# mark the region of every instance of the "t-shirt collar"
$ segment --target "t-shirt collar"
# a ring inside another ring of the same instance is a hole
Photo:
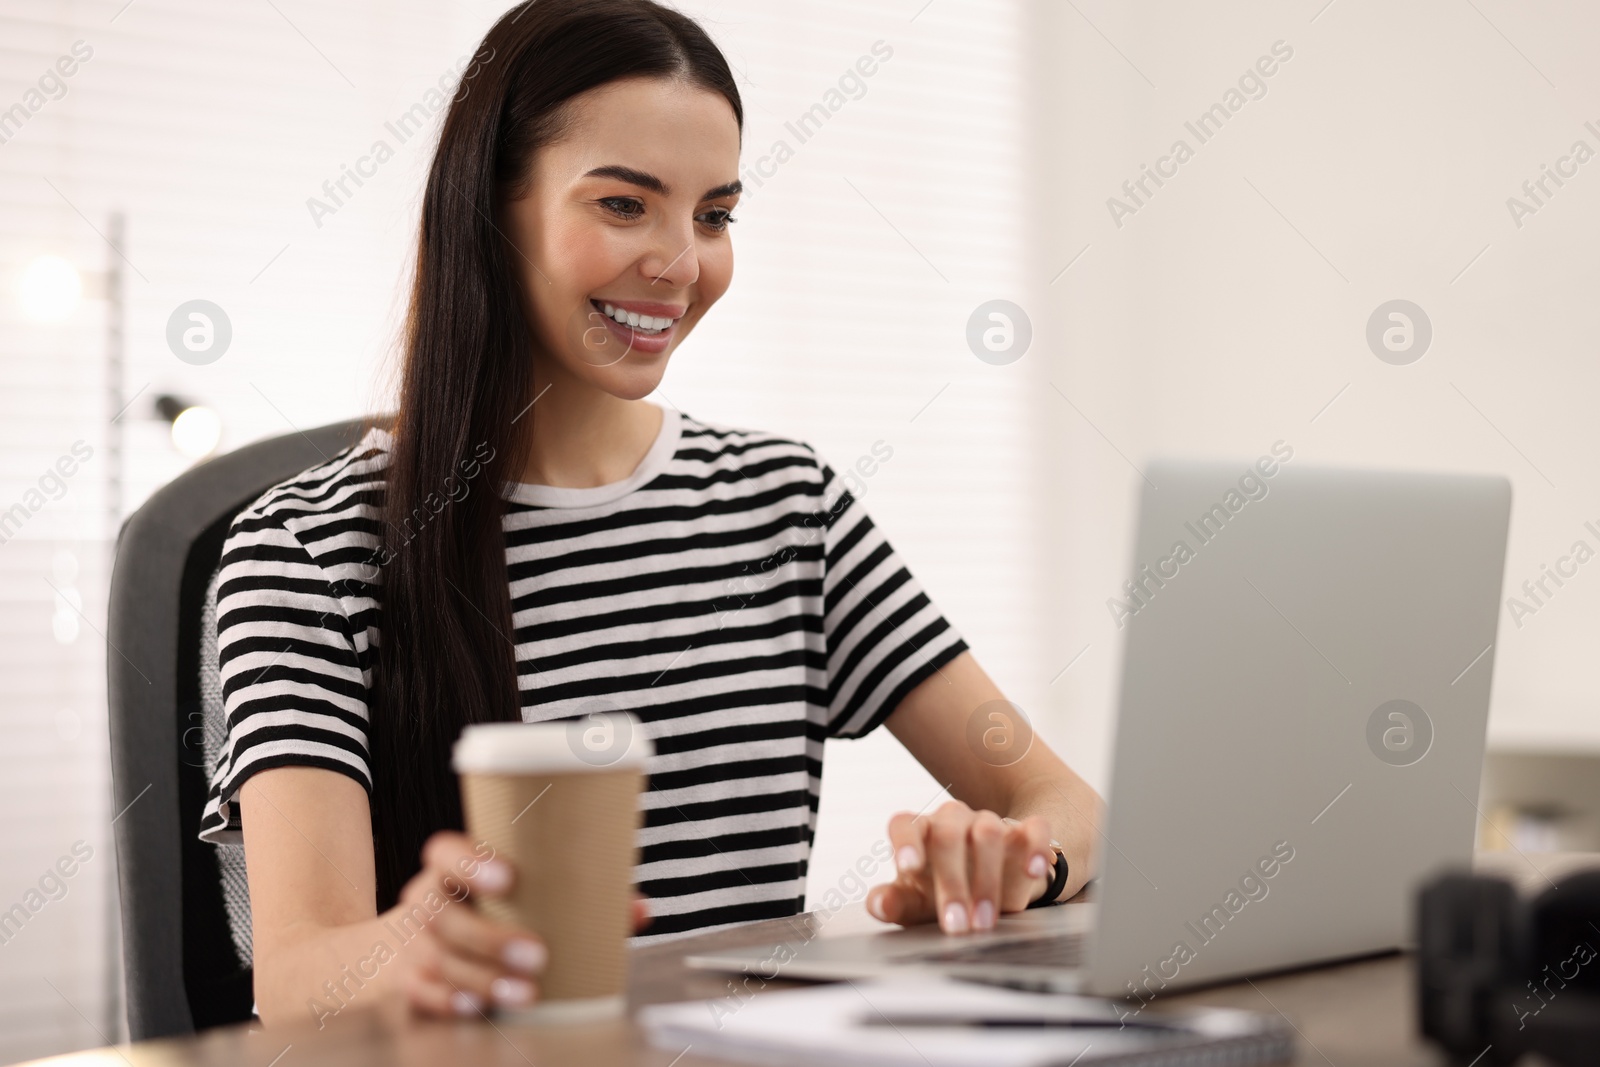
[[[512,502],[543,507],[570,508],[584,508],[610,503],[623,497],[651,481],[664,470],[675,454],[681,435],[681,414],[676,408],[664,407],[658,436],[633,472],[622,480],[593,487],[573,488],[518,482],[507,483],[502,494]]]

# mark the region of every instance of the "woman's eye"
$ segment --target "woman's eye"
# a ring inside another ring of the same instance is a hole
[[[627,197],[607,197],[600,201],[609,210],[620,217],[628,219],[636,218],[643,212],[643,204],[636,199]]]
[[[635,220],[644,213],[644,205],[638,199],[629,197],[606,197],[599,201],[605,208],[615,215],[626,220]],[[714,231],[719,232],[724,231],[729,223],[738,221],[727,208],[719,208],[701,215],[700,219]]]

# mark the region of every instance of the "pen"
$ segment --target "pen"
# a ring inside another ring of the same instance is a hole
[[[1081,1017],[1018,1016],[1010,1017],[907,1015],[884,1015],[880,1013],[861,1019],[865,1025],[922,1027],[1037,1028],[1131,1028],[1149,1030],[1169,1030],[1182,1029],[1166,1023],[1131,1019],[1097,1019]]]

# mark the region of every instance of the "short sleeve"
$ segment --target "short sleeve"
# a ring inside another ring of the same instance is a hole
[[[863,736],[884,722],[911,690],[969,647],[937,608],[854,495],[828,464],[820,460],[823,482],[823,514],[825,526],[824,597],[824,632],[828,681],[827,736],[849,738]]]
[[[333,582],[292,531],[277,516],[250,508],[235,519],[223,547],[217,586],[217,648],[225,732],[201,822],[200,839],[219,844],[242,842],[237,792],[247,778],[263,769],[292,765],[321,767],[348,775],[371,791],[367,730],[367,690],[351,623]]]

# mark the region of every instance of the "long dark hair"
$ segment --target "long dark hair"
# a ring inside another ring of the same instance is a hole
[[[567,132],[572,97],[621,77],[654,76],[678,79],[723,94],[742,129],[743,110],[724,55],[694,20],[650,0],[528,0],[505,13],[487,33],[448,108],[426,185],[385,494],[378,642],[369,717],[378,909],[387,909],[420,866],[420,846],[436,829],[460,829],[463,818],[449,751],[465,725],[521,717],[502,519],[501,484],[518,479],[527,459],[537,340],[528,322],[517,253],[495,222],[498,203],[519,194],[535,153]]]

